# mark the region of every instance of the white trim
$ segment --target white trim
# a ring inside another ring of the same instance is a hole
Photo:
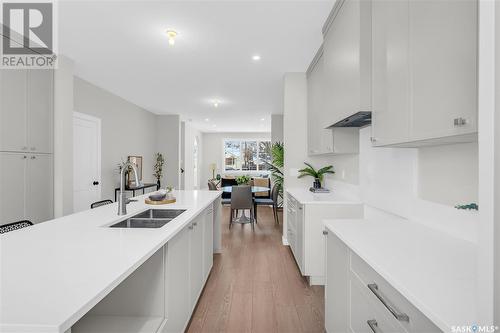
[[[102,198],[102,185],[101,172],[102,166],[101,161],[102,163],[101,156],[101,147],[102,127],[101,123],[102,123],[101,119],[93,116],[75,111],[73,111],[73,118],[72,125],[74,129],[74,119],[79,119],[97,123],[97,129],[98,133],[97,138],[97,162],[98,166],[97,171],[97,176],[99,183],[97,191],[98,191],[98,197],[100,201]],[[74,183],[74,179],[75,175],[73,174],[72,182]],[[73,141],[74,139],[74,130],[73,132]],[[74,161],[74,156],[73,159]]]

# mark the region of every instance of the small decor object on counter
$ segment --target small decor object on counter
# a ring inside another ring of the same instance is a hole
[[[135,184],[135,182],[131,179],[129,178],[128,186],[131,187],[137,187],[141,185],[142,177],[142,156],[128,156],[128,161],[135,165],[137,169],[138,175],[137,175],[139,182],[139,184]]]
[[[456,209],[467,210],[474,210],[478,211],[479,209],[478,205],[475,203],[469,203],[471,204],[461,205],[456,205],[455,207]]]
[[[299,170],[300,174],[297,178],[302,178],[308,176],[310,176],[314,178],[313,187],[315,189],[321,189],[322,187],[321,181],[322,182],[324,178],[325,173],[326,174],[334,174],[333,167],[332,165],[326,166],[317,170],[310,164],[306,162],[303,163],[308,167]]]
[[[250,182],[250,177],[246,175],[244,175],[236,177],[236,181],[238,185],[248,185]]]
[[[174,187],[167,187],[167,189],[162,189],[150,195],[149,196],[149,197],[145,199],[145,203],[147,204],[154,205],[160,205],[174,203],[176,202],[176,198],[174,197],[172,192],[173,188]]]
[[[157,180],[157,188],[160,189],[161,187],[161,183],[160,181],[163,175],[163,166],[165,162],[163,155],[160,153],[156,153],[156,162],[154,166],[154,176]]]
[[[314,193],[330,193],[330,190],[326,188],[321,188],[323,187],[318,188],[310,187],[310,189],[309,190]]]

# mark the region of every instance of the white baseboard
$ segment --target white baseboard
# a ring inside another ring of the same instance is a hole
[[[315,285],[325,285],[325,277],[323,276],[310,276],[309,278],[308,276],[309,284],[310,286]]]
[[[286,246],[290,245],[289,244],[287,240],[283,234],[282,239],[282,244]]]

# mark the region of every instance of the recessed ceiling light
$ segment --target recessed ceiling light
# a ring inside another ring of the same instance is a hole
[[[213,107],[218,108],[220,102],[218,100],[214,100],[212,104],[213,104]]]
[[[174,45],[175,43],[175,39],[178,33],[176,31],[172,30],[167,30],[166,33],[167,33],[169,45]]]
[[[209,120],[209,118],[205,118],[205,122],[208,122]]]
[[[252,58],[253,61],[259,61],[261,60],[261,56],[257,54],[255,55],[253,55]]]
[[[259,120],[264,121],[265,121],[265,118],[262,118]]]

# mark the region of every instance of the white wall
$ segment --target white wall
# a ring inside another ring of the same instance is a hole
[[[80,78],[74,77],[74,111],[91,115],[101,119],[102,128],[101,149],[101,169],[102,199],[114,199],[114,190],[119,184],[119,177],[117,166],[121,161],[125,161],[129,155],[143,157],[143,182],[156,182],[153,176],[153,168],[156,150],[156,134],[157,116],[115,95]],[[166,161],[170,160],[167,154]]]
[[[200,182],[201,188],[208,188],[207,181],[213,177],[209,167],[211,163],[217,163],[216,175],[218,173],[222,175],[226,172],[223,171],[223,143],[224,139],[262,139],[271,140],[271,133],[202,133],[202,160],[200,172]],[[247,171],[242,173],[248,173]]]
[[[178,189],[181,183],[180,177],[181,145],[181,123],[179,115],[159,115],[155,117],[155,124],[150,129],[153,134],[154,132],[154,140],[149,142],[152,148],[156,146],[157,151],[162,153],[165,159],[164,174],[161,182],[163,187],[172,186]],[[156,128],[156,132],[152,129]]]
[[[473,202],[478,203],[478,180],[479,176],[478,161],[478,144],[477,143],[457,144],[422,148],[418,149],[418,195],[423,199],[451,206],[459,204],[467,204]]]
[[[58,59],[58,67],[54,72],[54,215],[56,218],[73,213],[73,94],[73,85],[74,65],[73,61],[64,56],[60,55]]]
[[[275,114],[271,115],[271,139],[272,143],[279,142],[283,142],[283,115],[281,114]]]

